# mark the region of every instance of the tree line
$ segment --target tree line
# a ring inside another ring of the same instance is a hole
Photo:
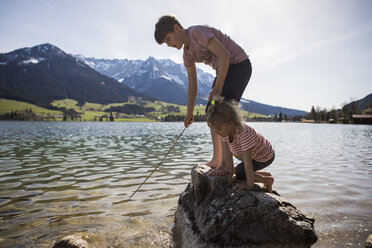
[[[18,110],[7,112],[5,113],[0,115],[0,120],[11,120],[26,121],[30,121],[43,120],[43,118],[42,116],[38,116],[33,112],[31,108],[28,108],[24,111],[16,111]]]
[[[354,123],[353,115],[372,115],[372,102],[368,102],[366,105],[366,108],[362,108],[357,102],[353,101],[353,102],[343,105],[339,110],[334,108],[328,111],[326,108],[314,107],[313,105],[309,114],[303,117],[307,120],[311,120],[317,123],[327,122],[328,123],[339,123],[350,124]]]

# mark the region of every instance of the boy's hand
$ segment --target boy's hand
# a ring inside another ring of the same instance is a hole
[[[251,186],[247,184],[243,183],[236,183],[236,185],[232,188],[235,190],[251,190],[253,187],[253,185]]]
[[[221,96],[222,92],[222,89],[220,89],[215,86],[215,88],[214,86],[210,92],[208,100],[210,102],[212,101],[214,96]]]
[[[194,121],[194,117],[192,113],[191,114],[187,114],[184,120],[184,124],[186,128],[187,127],[193,123]]]

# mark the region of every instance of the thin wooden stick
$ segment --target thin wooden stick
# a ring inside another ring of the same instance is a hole
[[[174,147],[177,142],[182,135],[186,129],[187,128],[186,126],[174,142],[172,146],[168,151],[161,161],[160,162],[156,167],[150,174],[140,185],[129,198],[130,200],[131,198],[142,186],[152,175],[158,168],[162,163],[166,157],[167,157],[170,152]]]

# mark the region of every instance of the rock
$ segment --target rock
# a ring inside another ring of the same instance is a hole
[[[367,239],[365,243],[365,248],[372,248],[372,234],[370,234]]]
[[[180,196],[175,217],[175,225],[173,229],[174,240],[176,247],[263,247],[309,247],[317,241],[317,236],[314,229],[314,219],[308,218],[291,204],[278,195],[266,193],[264,189],[257,185],[251,191],[235,190],[227,182],[226,177],[208,177],[207,172],[211,169],[204,165],[196,165],[192,171],[192,181]]]
[[[69,235],[63,238],[59,241],[55,243],[54,244],[52,248],[89,248],[87,241],[84,240],[81,236],[77,235]]]

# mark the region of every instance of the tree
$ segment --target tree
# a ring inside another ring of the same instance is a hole
[[[275,112],[274,118],[274,122],[277,122],[278,121],[278,117],[276,113]]]
[[[309,116],[310,114],[309,118],[310,116],[310,119],[315,121],[316,119],[316,114],[314,106],[312,106],[311,110]]]

